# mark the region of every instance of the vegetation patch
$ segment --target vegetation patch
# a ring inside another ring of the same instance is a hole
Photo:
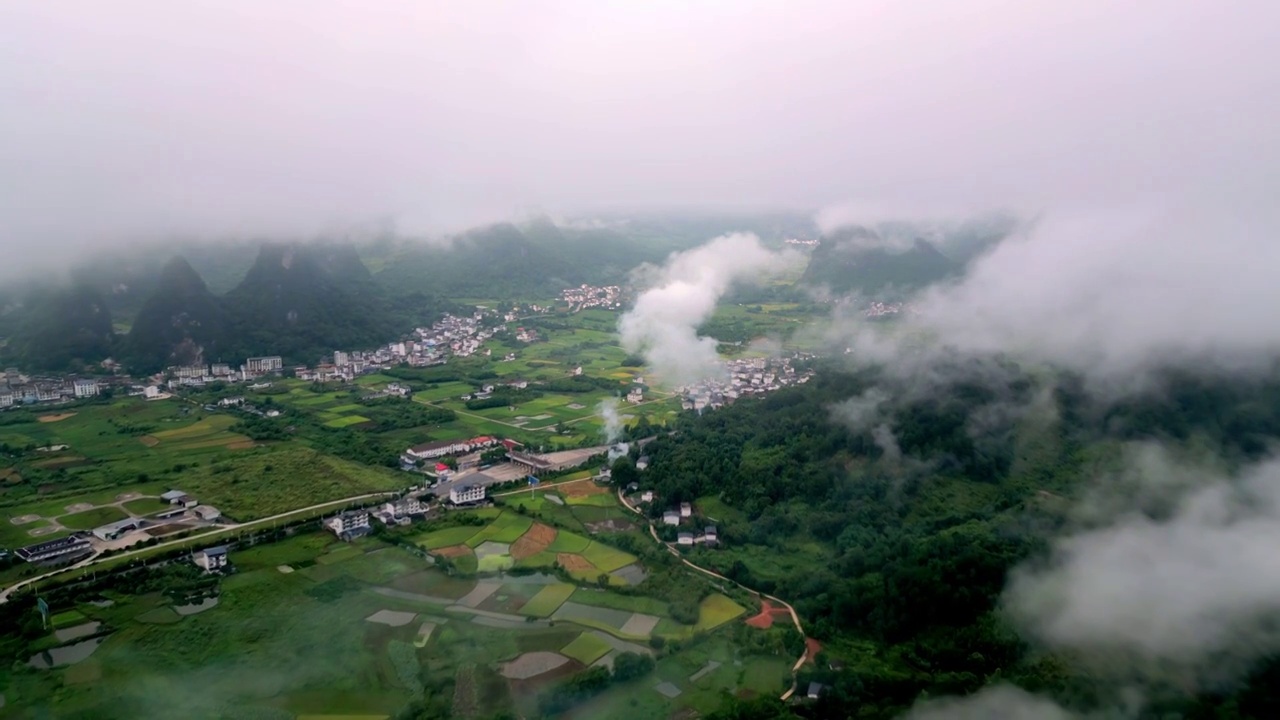
[[[593,632],[584,632],[573,641],[560,650],[561,654],[579,661],[585,665],[589,665],[605,655],[612,649],[609,643],[600,638]]]
[[[556,559],[560,566],[571,573],[578,572],[585,572],[598,569],[582,556],[574,553],[557,553]]]
[[[625,566],[636,562],[635,556],[607,545],[597,542],[593,542],[580,554],[594,566],[604,572],[611,572]]]
[[[545,586],[520,608],[520,613],[536,617],[549,617],[559,609],[561,605],[575,593],[576,586],[564,583]]]
[[[124,510],[113,506],[106,507],[100,507],[68,515],[61,516],[58,520],[64,527],[74,530],[89,530],[130,517]]]
[[[142,623],[163,625],[176,623],[181,620],[181,616],[171,607],[167,606],[163,606],[143,613],[137,616],[135,620]]]
[[[557,553],[581,553],[591,545],[591,541],[587,538],[578,534],[566,531],[559,531],[553,542],[548,546],[547,550]]]
[[[415,539],[415,544],[430,550],[434,550],[438,548],[463,544],[480,530],[474,526],[456,526],[429,532]]]
[[[371,422],[368,418],[358,415],[351,415],[333,419],[323,424],[327,427],[336,428],[342,428]]]
[[[68,419],[77,415],[77,412],[67,412],[65,413],[39,415],[36,420],[40,423],[56,423]]]
[[[713,593],[702,600],[699,609],[699,618],[694,630],[698,632],[705,632],[713,629],[745,613],[745,609],[728,597],[718,593]]]
[[[173,507],[170,504],[157,498],[139,498],[124,502],[123,507],[130,513],[137,516],[145,516],[164,511]]]
[[[466,544],[474,548],[485,542],[513,543],[529,530],[533,522],[531,518],[508,511],[497,517],[494,521],[467,540]]]

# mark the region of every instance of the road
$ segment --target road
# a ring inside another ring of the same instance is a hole
[[[76,563],[19,582],[0,591],[0,603],[7,602],[11,594],[27,586],[58,575],[80,569],[86,568],[101,562],[112,561],[186,543],[192,543],[212,536],[267,524],[298,514],[375,498],[398,495],[400,491],[387,491],[367,494],[316,504],[267,517],[247,522],[221,526],[208,532],[160,543],[135,550],[104,556],[96,553]]]
[[[706,568],[699,566],[684,558],[679,551],[659,538],[652,522],[637,508],[626,500],[623,488],[618,488],[618,499],[628,509],[644,518],[652,538],[669,552],[680,559],[682,563],[690,568],[714,578],[730,583],[756,596],[765,598],[786,608],[797,631],[806,642],[806,648],[791,670],[793,679],[791,687],[779,698],[785,701],[793,695],[797,688],[797,673],[808,657],[807,636],[804,631],[798,614],[790,604],[774,596],[763,593]]]

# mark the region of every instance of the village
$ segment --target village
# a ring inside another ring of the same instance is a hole
[[[726,362],[726,374],[720,379],[711,379],[679,388],[677,392],[682,398],[682,409],[700,412],[705,409],[715,409],[731,403],[741,397],[765,394],[792,385],[805,383],[813,374],[812,370],[797,370],[795,366],[796,361],[812,359],[812,355],[805,353],[795,353],[789,356],[762,358],[740,358]]]
[[[599,308],[609,310],[618,310],[622,308],[623,300],[623,292],[621,286],[594,286],[583,284],[578,287],[570,288],[561,291],[559,300],[569,306],[568,311],[574,313],[591,308]]]

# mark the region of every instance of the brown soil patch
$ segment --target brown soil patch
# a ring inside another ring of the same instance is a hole
[[[557,535],[556,529],[540,523],[534,523],[528,531],[511,545],[509,551],[510,556],[516,560],[527,558],[544,551],[555,539]]]
[[[430,552],[436,555],[449,558],[465,556],[472,554],[472,550],[464,544],[450,546],[436,549]]]
[[[238,441],[227,444],[226,447],[231,450],[235,450],[250,449],[256,447],[256,443],[251,440],[246,440],[242,441]]]
[[[593,495],[608,493],[608,489],[599,485],[590,479],[584,479],[555,486],[556,490],[562,494],[565,498],[576,497],[585,497]]]
[[[557,553],[557,562],[565,569],[571,571],[577,570],[582,571],[591,570],[596,567],[581,555],[568,553]]]
[[[818,653],[822,650],[822,646],[820,642],[813,638],[807,637],[805,641],[806,649],[805,658],[805,662],[809,663],[813,663]]]
[[[139,438],[139,441],[143,444],[148,447],[154,447],[160,444],[160,440],[152,435],[144,435]]]
[[[774,606],[767,600],[761,599],[761,612],[744,621],[750,627],[761,629],[766,629],[772,626],[775,620],[784,622],[788,620],[790,613],[785,607]]]
[[[76,412],[68,412],[66,413],[52,414],[42,415],[37,417],[37,421],[41,423],[49,423],[58,422],[72,417],[76,415]]]

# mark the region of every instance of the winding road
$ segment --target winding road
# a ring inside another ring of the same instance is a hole
[[[806,642],[805,650],[792,667],[792,686],[779,698],[785,701],[793,696],[797,688],[797,673],[809,657],[808,637],[805,633],[799,617],[792,605],[774,596],[763,593],[711,570],[697,565],[686,559],[669,543],[663,541],[658,537],[653,523],[637,508],[626,500],[621,486],[617,492],[619,501],[628,509],[640,516],[645,520],[651,536],[655,541],[666,548],[668,552],[680,559],[682,563],[690,568],[714,578],[730,583],[758,597],[762,597],[778,604],[787,610],[797,631]]]
[[[399,491],[389,491],[365,494],[317,504],[242,523],[221,526],[210,531],[121,553],[104,556],[98,551],[86,558],[71,565],[23,580],[0,591],[0,603],[7,603],[11,594],[27,586],[64,573],[86,568],[108,560],[112,561],[186,543],[193,543],[206,538],[274,522],[298,514],[375,498],[397,495]]]

